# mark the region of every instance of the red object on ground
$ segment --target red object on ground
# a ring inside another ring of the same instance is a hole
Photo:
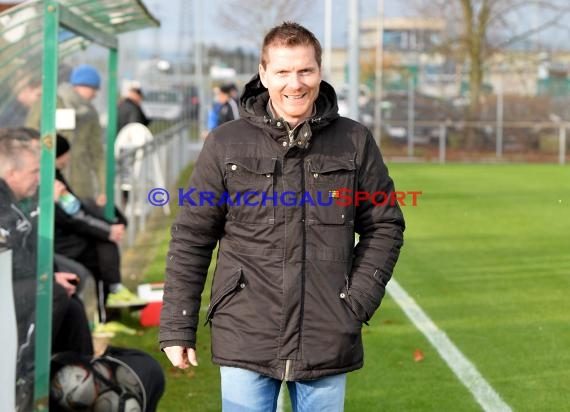
[[[423,352],[420,349],[416,349],[414,353],[414,360],[415,362],[419,362],[424,360],[424,356]]]
[[[159,326],[160,322],[160,314],[162,306],[162,301],[158,301],[156,302],[151,302],[144,307],[141,312],[140,320],[141,326],[146,327],[155,326]]]

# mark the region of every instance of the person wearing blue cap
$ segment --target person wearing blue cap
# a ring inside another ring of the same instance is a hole
[[[106,202],[105,193],[105,176],[104,165],[103,132],[99,120],[99,115],[92,103],[101,85],[101,76],[96,68],[87,64],[81,64],[72,69],[68,83],[61,84],[58,88],[57,108],[75,109],[75,129],[58,131],[72,143],[71,156],[70,161],[63,173],[79,197],[95,198],[100,206]],[[41,105],[32,109],[26,122],[27,126],[39,129]]]

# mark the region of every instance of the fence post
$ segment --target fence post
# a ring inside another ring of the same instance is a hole
[[[568,125],[566,123],[562,123],[560,127],[559,132],[559,164],[562,164],[561,165],[565,164],[566,150],[566,129]]]
[[[407,131],[408,129],[407,138],[408,138],[407,145],[407,154],[410,159],[414,156],[414,142],[415,114],[414,110],[415,104],[415,99],[414,84],[413,77],[410,76],[408,83],[408,108]]]
[[[443,123],[440,124],[439,143],[439,163],[443,164],[444,162],[445,164],[446,152],[446,125]]]
[[[146,228],[146,220],[147,198],[146,193],[148,193],[148,185],[147,181],[148,179],[149,159],[149,145],[145,145],[143,149],[143,156],[141,160],[141,176],[139,190],[139,209],[141,210],[136,210],[135,213],[140,213],[139,218],[139,231],[145,232]]]
[[[496,155],[497,159],[502,158],[503,154],[503,89],[502,80],[498,83],[497,105],[497,109],[496,132],[495,134],[496,138]]]

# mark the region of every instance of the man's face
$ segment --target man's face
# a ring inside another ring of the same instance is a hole
[[[90,101],[94,99],[96,97],[98,90],[94,88],[87,86],[82,85],[81,85],[74,86],[75,89],[78,94],[86,100]]]
[[[40,100],[42,92],[42,88],[40,84],[40,86],[34,86],[26,85],[18,95],[18,98],[23,105],[29,108],[35,103]]]
[[[56,163],[56,168],[59,170],[63,170],[68,164],[71,158],[71,152],[69,151],[65,153],[56,158],[55,165]]]
[[[6,182],[14,194],[17,200],[21,200],[25,198],[32,197],[36,192],[39,184],[40,170],[40,160],[39,155],[28,151],[22,151],[18,167],[10,170],[9,170],[5,179]]]
[[[265,69],[260,64],[259,69],[262,84],[268,89],[273,109],[278,117],[282,117],[294,127],[312,114],[313,104],[318,97],[321,74],[320,68],[315,58],[314,48],[310,46],[287,47],[283,46],[270,46],[267,50],[267,63]]]

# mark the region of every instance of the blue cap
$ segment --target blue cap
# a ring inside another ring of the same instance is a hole
[[[70,77],[70,83],[73,85],[81,85],[91,87],[95,89],[99,89],[101,81],[100,75],[97,70],[92,66],[85,64],[75,67],[72,71]]]

